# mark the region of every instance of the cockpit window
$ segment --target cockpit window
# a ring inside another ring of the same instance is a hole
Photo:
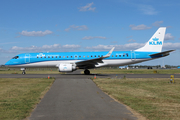
[[[20,56],[16,56],[11,59],[18,59],[19,57]]]

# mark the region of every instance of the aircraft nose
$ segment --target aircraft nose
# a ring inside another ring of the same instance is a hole
[[[11,62],[12,61],[9,61],[5,63],[5,66],[9,66]]]

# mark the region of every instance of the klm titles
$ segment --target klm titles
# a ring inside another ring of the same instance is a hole
[[[150,44],[148,45],[162,45],[162,41],[152,41],[148,43]]]
[[[151,39],[154,41],[150,41],[149,44],[150,45],[162,45],[162,41],[157,41],[160,39],[158,38],[154,37],[156,38]]]

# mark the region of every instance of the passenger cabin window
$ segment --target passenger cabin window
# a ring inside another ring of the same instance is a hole
[[[53,56],[52,57],[53,59]]]
[[[96,58],[96,55],[95,56]]]
[[[71,57],[72,59],[72,56]]]
[[[97,56],[100,57],[100,55]]]
[[[50,58],[50,56],[47,57]]]
[[[57,59],[57,56],[56,57]]]
[[[88,55],[87,57],[89,57]]]
[[[67,57],[68,59],[68,56]]]
[[[42,56],[41,57],[42,59]]]
[[[37,58],[39,58],[38,55]]]
[[[83,56],[84,58],[86,57],[84,56]]]
[[[61,58],[61,56],[58,57]]]
[[[79,57],[81,57],[80,55]]]
[[[93,57],[92,54],[91,57]]]
[[[65,58],[65,56],[62,57]]]
[[[116,56],[117,58],[117,55]]]
[[[46,57],[47,56],[43,57],[46,58]]]
[[[114,57],[113,54],[112,57]]]

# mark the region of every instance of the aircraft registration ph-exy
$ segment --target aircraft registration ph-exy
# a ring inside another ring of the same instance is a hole
[[[122,66],[141,62],[155,59],[167,56],[171,52],[175,50],[170,50],[162,52],[162,48],[166,29],[166,27],[160,27],[150,39],[143,47],[136,50],[128,51],[113,51],[114,47],[108,52],[62,52],[42,53],[26,53],[20,54],[14,57],[5,64],[6,66],[11,67],[19,67],[23,71],[22,74],[26,74],[25,71],[26,68],[33,68],[52,67],[56,67],[58,68],[60,72],[70,72],[74,71],[78,69],[84,69],[84,74],[88,75],[91,72],[87,69],[90,69],[99,67],[112,66]]]

